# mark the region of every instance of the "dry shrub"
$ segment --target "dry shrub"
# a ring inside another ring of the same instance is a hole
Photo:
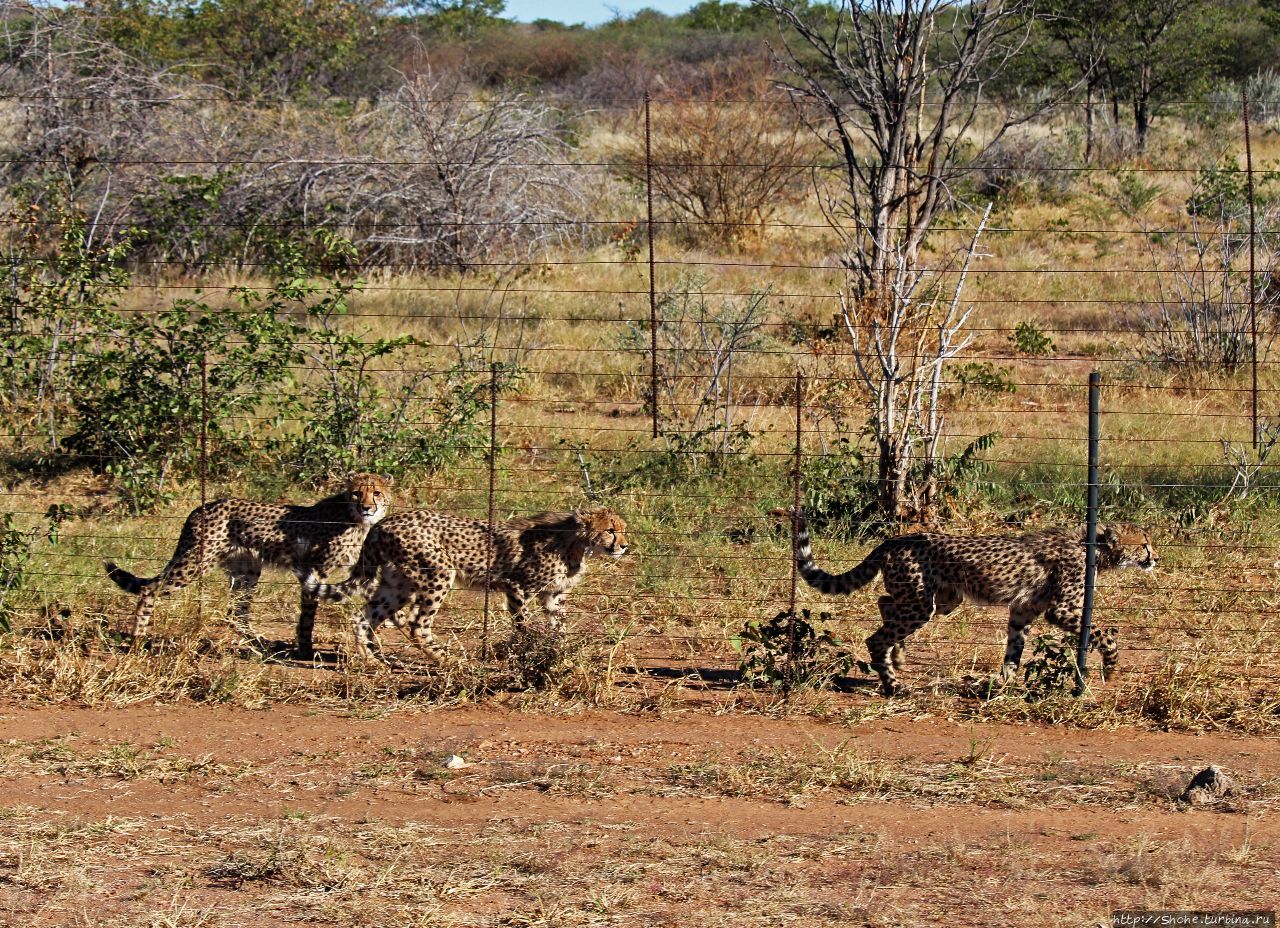
[[[245,662],[232,653],[208,654],[193,635],[172,647],[163,648],[156,653],[144,650],[124,653],[119,642],[99,627],[88,625],[64,631],[27,628],[10,634],[0,644],[0,694],[9,699],[125,705],[148,700],[170,701],[181,700],[220,702],[246,707],[258,707],[280,684],[266,664]]]
[[[785,205],[799,201],[804,192],[807,167],[813,152],[810,134],[794,119],[790,102],[769,92],[767,77],[744,64],[732,68],[701,98],[693,99],[672,94],[658,100],[651,108],[652,183],[656,199],[678,223],[679,237],[687,242],[730,246],[761,239],[765,227]],[[645,145],[642,125],[633,138],[614,153],[615,170],[624,178],[638,184],[646,183]]]
[[[864,757],[846,741],[828,749],[816,744],[801,752],[779,750],[757,752],[738,761],[679,764],[669,768],[668,775],[675,783],[717,795],[736,797],[766,797],[775,801],[793,803],[809,794],[834,791],[863,798],[887,798],[897,793],[909,791],[906,775],[898,765],[884,763]]]
[[[1066,142],[1055,137],[1033,137],[1009,135],[984,151],[972,167],[977,198],[984,201],[995,198],[1014,203],[1042,201],[1060,204],[1070,199],[1077,174],[1073,169],[1077,157]]]
[[[345,852],[335,847],[332,837],[299,834],[289,823],[281,823],[276,834],[270,837],[262,836],[255,846],[234,850],[217,863],[206,868],[205,874],[214,885],[240,890],[248,884],[267,883],[303,889],[330,892],[343,889],[361,880],[364,874],[358,863],[351,862]]]
[[[470,54],[471,70],[485,85],[499,87],[515,83],[560,84],[580,78],[591,70],[594,61],[600,54],[596,43],[587,34],[548,29],[544,30],[527,30],[517,39],[504,31],[495,32],[483,38]]]
[[[1223,655],[1194,654],[1185,651],[1171,656],[1161,665],[1144,674],[1140,686],[1126,696],[1125,706],[1132,714],[1155,723],[1162,728],[1200,730],[1276,731],[1280,726],[1280,700],[1271,692],[1263,695],[1249,685]]]
[[[587,72],[563,88],[564,95],[584,106],[606,108],[604,115],[631,117],[641,104],[645,90],[658,84],[659,71],[655,64],[646,57],[634,51],[609,48],[600,53]],[[616,121],[609,120],[611,129],[617,130]]]

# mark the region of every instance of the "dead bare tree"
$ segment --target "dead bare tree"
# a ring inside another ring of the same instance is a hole
[[[427,74],[407,82],[366,115],[358,144],[373,159],[358,168],[365,175],[345,181],[351,192],[346,214],[359,242],[396,260],[422,264],[431,269],[466,271],[501,254],[514,266],[530,257],[543,245],[575,230],[571,206],[583,196],[578,171],[571,163],[569,146],[550,106],[505,90],[485,95],[463,84],[459,76]]]
[[[1024,47],[1033,16],[1028,0],[981,0],[963,5],[939,0],[841,0],[836,7],[785,0],[755,0],[775,15],[782,29],[783,61],[798,111],[840,164],[840,179],[827,190],[817,184],[827,218],[844,243],[847,318],[860,321],[860,332],[876,331],[882,347],[873,347],[860,373],[873,395],[873,427],[880,452],[879,475],[883,516],[899,517],[916,448],[936,448],[937,434],[903,444],[901,411],[916,408],[910,371],[939,374],[947,359],[955,355],[962,317],[935,330],[939,341],[902,371],[901,361],[923,332],[935,331],[932,315],[919,315],[935,299],[926,281],[935,270],[922,262],[922,251],[940,210],[949,205],[951,183],[1010,129],[1035,114],[990,108],[985,88]],[[924,419],[942,421],[935,399]],[[899,361],[879,358],[882,348]],[[866,347],[864,334],[854,340]]]
[[[100,33],[98,17],[81,7],[0,0],[0,44],[4,49],[4,67],[0,69],[0,91],[11,100],[16,118],[3,143],[3,168],[0,173],[10,190],[25,181],[28,198],[39,201],[41,190],[52,191],[69,201],[94,202],[98,217],[105,215],[112,176],[122,162],[141,157],[142,143],[158,111],[173,96],[162,75],[143,68]]]
[[[895,518],[907,515],[927,519],[937,502],[942,439],[945,415],[942,405],[943,370],[947,362],[962,352],[972,341],[963,331],[972,309],[961,305],[962,291],[992,206],[988,205],[969,245],[963,253],[949,295],[938,279],[911,278],[911,290],[895,291],[884,317],[873,303],[842,297],[841,316],[851,341],[857,374],[871,398],[872,421],[877,447],[880,505],[883,513]]]

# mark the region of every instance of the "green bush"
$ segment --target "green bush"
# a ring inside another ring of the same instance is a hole
[[[7,257],[13,270],[10,286],[0,291],[0,397],[11,413],[27,418],[48,434],[47,451],[59,452],[67,407],[64,401],[81,376],[75,366],[93,335],[98,320],[114,309],[118,295],[128,287],[130,278],[123,265],[131,248],[128,240],[106,245],[93,243],[83,216],[60,208],[46,211],[30,206],[17,212],[18,236]],[[44,237],[48,228],[55,230],[51,241]]]
[[[823,612],[815,619],[807,608],[794,617],[790,611],[782,611],[766,622],[755,620],[748,621],[738,636],[731,640],[731,645],[743,655],[739,668],[742,681],[748,685],[781,688],[788,685],[814,688],[829,685],[836,677],[847,675],[856,662],[842,647],[842,642],[830,630],[831,614]]]
[[[0,514],[0,632],[9,632],[14,612],[13,595],[23,589],[26,582],[31,561],[33,546],[41,534],[52,544],[56,544],[59,536],[59,526],[70,517],[68,507],[63,504],[53,504],[48,507],[42,524],[34,530],[24,531],[17,528],[12,512]]]
[[[1065,695],[1073,691],[1077,680],[1076,655],[1067,643],[1053,635],[1037,636],[1033,643],[1033,654],[1023,667],[1027,701],[1039,701],[1057,695]]]
[[[812,529],[821,532],[833,532],[851,538],[875,534],[886,525],[879,513],[877,479],[875,465],[870,453],[859,444],[847,438],[836,440],[826,454],[804,456],[802,463],[802,507]]]
[[[994,396],[1016,393],[1017,387],[1012,377],[1013,369],[1008,366],[998,366],[990,361],[984,362],[969,362],[959,367],[954,374],[959,388],[959,395],[964,396],[970,393],[987,396]]]
[[[1008,338],[1012,346],[1018,353],[1034,357],[1050,355],[1055,349],[1055,345],[1052,339],[1034,322],[1024,320],[1019,322]]]
[[[95,318],[95,347],[80,361],[71,393],[78,429],[66,439],[66,448],[84,458],[95,470],[112,475],[130,507],[141,512],[164,500],[174,480],[198,472],[202,432],[212,453],[209,459],[222,465],[253,456],[260,441],[253,418],[274,393],[283,391],[297,356],[292,325],[275,316],[280,294],[241,291],[237,308],[219,310],[196,300],[178,300],[166,311],[125,315],[102,310]],[[201,395],[202,364],[208,389]]]
[[[34,231],[19,244],[19,284],[5,293],[7,329],[0,332],[0,382],[7,400],[50,431],[50,452],[112,476],[125,502],[139,512],[164,500],[177,482],[200,472],[203,435],[210,475],[246,465],[285,464],[307,480],[329,479],[356,470],[433,470],[486,450],[491,366],[485,340],[459,346],[456,358],[439,369],[415,361],[419,344],[413,337],[372,338],[349,325],[350,298],[363,284],[355,275],[357,256],[349,242],[327,233],[270,243],[269,286],[232,290],[230,305],[214,305],[198,297],[150,311],[121,312],[115,300],[131,281],[125,267],[131,240],[108,247],[91,247],[83,218],[69,213],[60,217],[60,236],[52,243],[39,241]],[[509,389],[520,374],[513,365],[496,365],[499,389]]]

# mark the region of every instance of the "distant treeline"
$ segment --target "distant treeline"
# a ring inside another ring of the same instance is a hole
[[[677,16],[646,10],[593,27],[567,25],[545,18],[526,25],[504,18],[504,0],[415,0],[404,5],[374,0],[94,0],[45,8],[61,17],[96,19],[100,36],[136,61],[157,70],[168,70],[241,99],[370,98],[392,89],[424,69],[462,69],[481,86],[516,85],[542,88],[581,102],[600,105],[634,102],[644,92],[694,94],[732,59],[765,60],[782,37],[773,15],[760,7],[716,0],[703,0]],[[1038,20],[1030,42],[1011,50],[1018,66],[1008,69],[1003,91],[1013,94],[1073,88],[1078,96],[1130,111],[1141,135],[1163,106],[1201,96],[1223,82],[1238,82],[1280,63],[1280,0],[1046,0],[1027,9]],[[796,0],[810,17],[839,19],[840,5]],[[27,4],[4,3],[10,30],[21,22]],[[946,28],[947,5],[939,4],[939,30]]]

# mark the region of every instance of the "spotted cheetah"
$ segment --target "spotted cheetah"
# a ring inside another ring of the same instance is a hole
[[[430,511],[416,511],[393,516],[371,531],[349,578],[340,584],[318,584],[314,596],[321,601],[341,601],[356,593],[368,594],[380,567],[381,580],[355,623],[356,650],[366,658],[382,659],[376,629],[389,620],[403,626],[413,642],[439,661],[444,652],[436,646],[431,624],[457,577],[469,589],[484,590],[487,577],[491,589],[505,593],[507,608],[518,628],[526,619],[529,600],[536,597],[555,624],[562,615],[565,598],[585,573],[585,558],[596,553],[619,559],[627,550],[625,521],[608,509],[570,512],[544,512],[494,525],[491,560],[488,523]],[[405,605],[409,607],[403,620],[395,617]]]
[[[1028,627],[1041,613],[1054,625],[1078,637],[1083,607],[1086,548],[1084,530],[1051,529],[1022,535],[974,537],[921,533],[904,535],[881,543],[857,566],[836,576],[820,569],[814,562],[804,515],[775,509],[774,516],[795,518],[797,533],[796,567],[804,582],[826,594],[848,594],[866,585],[882,573],[886,594],[878,599],[883,625],[865,641],[883,693],[891,696],[900,690],[894,674],[904,666],[906,638],[937,614],[948,615],[966,598],[981,605],[1008,605],[1009,611],[1006,651],[1000,675],[1001,683],[1011,680],[1019,669]],[[1134,567],[1150,572],[1158,562],[1146,532],[1132,526],[1098,526],[1097,566],[1100,571]],[[1090,647],[1101,652],[1105,673],[1114,668],[1119,650],[1115,628],[1108,628],[1091,636]]]
[[[232,602],[230,619],[238,631],[252,642],[261,644],[248,622],[252,597],[264,564],[290,569],[302,583],[301,607],[296,630],[296,651],[304,659],[313,655],[313,632],[317,601],[311,593],[322,575],[355,564],[368,531],[385,516],[390,499],[392,478],[372,474],[357,474],[350,478],[345,489],[310,506],[270,504],[233,498],[217,499],[195,509],[187,517],[174,552],[167,566],[154,578],[139,578],[109,561],[104,564],[109,577],[127,593],[138,595],[133,630],[135,644],[148,635],[157,597],[185,587],[218,564],[231,578]]]

